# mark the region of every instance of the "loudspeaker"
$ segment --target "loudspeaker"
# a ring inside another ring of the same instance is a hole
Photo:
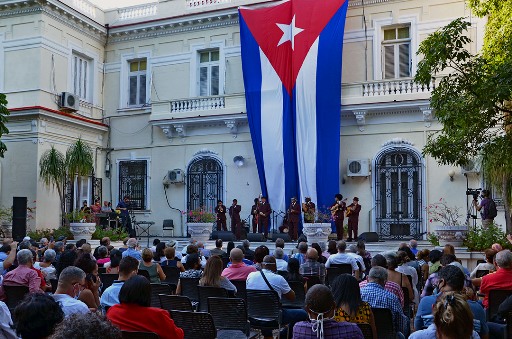
[[[213,231],[211,236],[212,240],[222,239],[224,241],[235,241],[235,236],[232,232],[228,231]]]
[[[26,235],[27,219],[27,197],[13,197],[13,205],[12,209],[13,213],[12,228],[12,235],[14,240],[19,242],[23,240]]]
[[[272,241],[275,242],[278,238],[282,238],[285,242],[290,242],[292,241],[290,235],[287,233],[273,233],[272,236]]]
[[[375,232],[364,232],[358,236],[358,240],[362,240],[365,242],[379,242],[379,237],[377,233]]]
[[[265,239],[263,234],[261,233],[248,233],[247,236],[247,240],[249,240],[251,242],[265,242]]]

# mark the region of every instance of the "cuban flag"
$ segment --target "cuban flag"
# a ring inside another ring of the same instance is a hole
[[[348,0],[292,0],[261,7],[243,7],[239,8],[242,62],[248,119],[262,193],[267,196],[274,211],[286,211],[291,198],[295,196],[302,200],[309,196],[317,205],[317,209],[325,209],[330,205],[339,189],[340,116],[341,98],[341,71],[343,36]]]

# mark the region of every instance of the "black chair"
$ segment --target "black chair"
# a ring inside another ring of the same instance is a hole
[[[107,273],[107,269],[106,268],[102,266],[103,267],[98,267],[98,272],[99,274],[103,274]]]
[[[252,328],[259,329],[281,329],[281,305],[278,293],[276,291],[262,290],[253,290],[249,289],[245,292],[247,293],[247,300],[248,318]]]
[[[29,293],[29,289],[28,286],[15,286],[3,285],[4,291],[6,296],[6,300],[5,302],[11,312],[11,313],[24,297],[25,295]]]
[[[373,333],[371,325],[367,323],[357,323],[357,325],[361,331],[364,337],[364,339],[373,339]]]
[[[489,291],[488,300],[488,308],[486,313],[487,315],[487,321],[491,321],[492,318],[497,314],[499,306],[505,299],[511,295],[512,295],[512,290],[491,290]]]
[[[58,286],[58,279],[50,279],[50,283],[52,288],[52,293],[56,293],[55,292]]]
[[[150,280],[150,276],[148,271],[146,270],[141,270],[139,269],[137,273],[137,274],[145,277],[149,280]]]
[[[171,295],[163,294],[159,294],[160,304],[160,308],[164,309],[170,312],[171,310],[188,311],[192,311],[194,310],[191,302],[189,298],[185,296]]]
[[[250,255],[246,254],[245,256],[245,260],[246,259],[250,261],[254,261],[254,255]]]
[[[212,316],[208,313],[202,312],[196,312],[178,311],[174,310],[169,313],[171,313],[171,317],[174,321],[177,327],[183,329],[185,339],[195,339],[199,338],[204,339],[215,339],[217,335],[214,323]]]
[[[288,283],[291,289],[294,291],[295,295],[295,299],[294,301],[290,301],[284,298],[283,297],[282,303],[282,307],[285,308],[301,309],[304,307],[305,301],[305,296],[304,283],[297,281],[290,281]]]
[[[486,263],[486,261],[482,259],[478,259],[477,261],[477,265],[480,264]]]
[[[405,287],[402,286],[401,288],[403,292],[404,298],[404,303],[403,310],[404,314],[410,318],[411,318],[412,315],[411,302],[409,295],[409,290]]]
[[[180,273],[180,269],[176,267],[162,266],[162,269],[164,273],[166,276],[166,278],[164,282],[176,285],[178,284]]]
[[[167,231],[171,231],[171,237],[174,237],[174,224],[172,219],[164,219],[163,221],[162,236],[164,236],[166,230]]]
[[[320,277],[319,277],[315,275],[305,275],[303,276],[306,280],[306,286],[308,291],[312,286],[313,286],[317,284],[322,284]]]
[[[490,271],[488,270],[477,270],[476,272],[476,276],[474,277],[479,278],[481,278],[486,275],[490,273]]]
[[[286,271],[278,270],[277,273],[278,274],[286,279],[288,275],[288,271]]]
[[[179,285],[180,283],[181,289],[181,295],[189,297],[190,300],[194,303],[198,303],[199,301],[199,297],[197,287],[199,283],[199,278],[180,278]]]
[[[244,300],[240,298],[228,298],[210,297],[208,300],[208,312],[212,315],[215,326],[217,330],[238,330],[243,332],[247,337],[250,333],[250,324],[248,320],[246,304]]]
[[[396,339],[396,333],[394,329],[394,325],[391,310],[383,308],[372,308],[373,316],[374,314],[375,323],[377,331],[377,337],[380,339]]]
[[[158,339],[160,338],[156,333],[152,332],[132,331],[121,331],[122,333],[122,338],[125,339]]]
[[[155,307],[160,308],[161,306],[160,301],[159,294],[165,294],[170,295],[174,294],[176,290],[176,286],[164,283],[151,283],[151,307]]]
[[[230,261],[229,257],[221,257],[221,259],[223,263],[223,268],[227,268],[228,264]]]
[[[352,271],[349,272],[351,273],[346,273],[345,270],[338,267],[332,267],[326,269],[326,281],[327,285],[331,286],[333,282],[336,278],[342,274],[352,274]]]
[[[246,300],[246,280],[230,280],[231,283],[237,288],[236,297]]]
[[[228,298],[228,292],[226,289],[218,287],[206,286],[197,286],[199,299],[199,311],[204,312],[208,312],[208,300],[211,296],[212,297]]]
[[[102,283],[102,291],[104,291],[113,284],[114,281],[118,279],[118,274],[114,274],[100,273],[99,276]]]
[[[330,268],[338,268],[342,270],[341,274],[347,273],[345,274],[352,274],[353,270],[352,265],[350,264],[332,264],[331,263]]]

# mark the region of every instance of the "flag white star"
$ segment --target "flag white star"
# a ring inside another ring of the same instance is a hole
[[[279,46],[285,42],[290,41],[291,41],[292,49],[293,51],[294,47],[294,39],[297,34],[301,33],[304,29],[296,27],[295,24],[295,16],[293,16],[291,23],[289,24],[290,25],[277,23],[277,26],[282,30],[283,34],[279,42],[278,41],[278,46]]]

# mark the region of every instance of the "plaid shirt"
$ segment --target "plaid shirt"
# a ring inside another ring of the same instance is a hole
[[[323,327],[324,339],[365,339],[361,331],[356,324],[345,322],[341,322],[339,323],[331,319],[325,319],[323,323]],[[304,339],[315,339],[319,338],[319,328],[315,333],[312,328],[313,324],[308,321],[302,321],[295,324],[293,328],[293,338]]]
[[[385,285],[384,289],[392,293],[398,297],[402,308],[404,305],[404,294],[402,288],[396,283],[391,281],[387,281]],[[359,283],[360,290],[368,284],[368,283],[367,279]]]
[[[386,308],[391,310],[392,314],[395,331],[399,331],[405,334],[409,333],[408,329],[409,323],[407,316],[405,316],[399,302],[398,298],[390,292],[385,290],[382,286],[376,283],[370,282],[361,290],[361,296],[362,300],[368,302],[372,308]]]
[[[314,260],[310,259],[306,259],[305,263],[300,266],[299,273],[304,276],[318,276],[323,284],[325,280],[326,270],[326,269],[324,264]]]

